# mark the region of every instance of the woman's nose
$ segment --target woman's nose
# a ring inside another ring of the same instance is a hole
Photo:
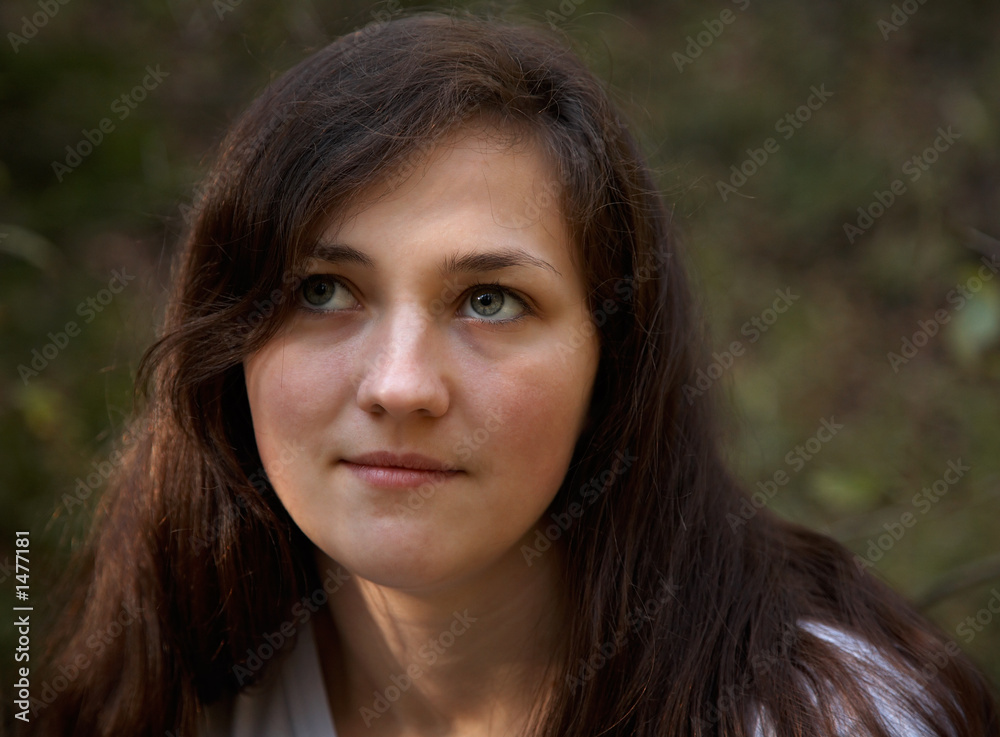
[[[357,403],[363,410],[375,413],[386,413],[398,420],[414,415],[436,417],[445,414],[449,405],[449,394],[446,380],[442,342],[436,331],[440,329],[433,320],[421,316],[410,309],[407,314],[391,314],[368,335],[357,391]]]

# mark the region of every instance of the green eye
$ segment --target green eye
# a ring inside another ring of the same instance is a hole
[[[512,322],[530,314],[530,310],[524,300],[510,290],[497,284],[481,284],[472,287],[467,296],[460,312],[463,316],[475,318],[485,322],[498,323]]]
[[[496,287],[485,287],[476,289],[470,296],[471,304],[473,311],[482,316],[492,316],[501,310],[504,304],[505,299],[503,291]]]
[[[300,300],[306,308],[333,311],[343,309],[348,309],[357,303],[350,291],[341,281],[331,275],[323,274],[315,274],[305,278],[300,287]]]
[[[306,301],[313,305],[318,306],[322,305],[330,299],[335,289],[335,285],[331,279],[325,279],[317,277],[309,277],[303,286],[303,295]]]

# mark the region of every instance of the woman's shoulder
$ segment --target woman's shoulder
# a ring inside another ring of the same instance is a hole
[[[903,672],[891,663],[887,654],[862,637],[840,626],[813,620],[799,620],[799,628],[834,647],[845,673],[854,680],[854,685],[868,695],[886,732],[893,737],[934,737],[938,734],[922,716],[914,712],[913,703],[919,703],[933,709],[933,702],[922,685],[913,675]],[[852,705],[844,694],[848,693],[843,684],[832,683],[828,692],[831,715],[838,735],[865,735],[869,733],[859,723]],[[754,737],[770,737],[777,733],[765,714],[761,714]],[[808,685],[809,690],[816,701],[814,689]]]
[[[229,699],[212,705],[206,711],[205,723],[198,737],[336,737],[329,709],[322,672],[318,657],[312,628],[307,624],[299,632],[293,649],[289,652],[274,655],[281,660],[274,662],[260,682]]]
[[[307,626],[302,629],[294,649],[272,667],[262,681],[229,700],[212,705],[207,711],[202,737],[335,737],[336,733],[328,707],[322,673],[311,628]],[[863,638],[841,627],[813,620],[800,620],[798,625],[800,629],[833,646],[841,656],[841,663],[871,698],[884,727],[892,737],[935,737],[936,732],[908,706],[907,696],[920,700],[925,694],[919,681],[894,667],[884,653]],[[864,735],[852,715],[853,710],[848,703],[834,699],[836,734]],[[755,737],[771,737],[778,733],[765,713],[761,713],[754,732]],[[838,693],[837,684],[833,684],[833,692]]]

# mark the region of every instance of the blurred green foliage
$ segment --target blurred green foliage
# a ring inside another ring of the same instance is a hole
[[[565,32],[610,85],[650,155],[686,243],[718,353],[718,366],[705,365],[707,383],[730,398],[734,414],[728,446],[734,466],[753,490],[783,470],[790,480],[767,497],[771,508],[842,540],[910,598],[1000,681],[1000,618],[974,630],[959,629],[1000,589],[1000,423],[1000,279],[975,280],[983,258],[1000,258],[1000,6],[991,2],[820,2],[551,0],[522,6],[494,4],[495,11],[538,18]],[[0,322],[0,445],[0,576],[4,604],[13,600],[13,532],[31,530],[33,600],[41,605],[69,550],[80,541],[99,491],[98,474],[130,408],[135,365],[154,334],[184,213],[226,124],[276,75],[336,36],[391,13],[400,3],[221,0],[69,1],[36,27],[41,5],[37,1],[9,0],[0,11]],[[825,418],[844,426],[827,442],[808,444]],[[138,101],[134,90],[157,64],[165,76]],[[875,216],[897,178],[905,188],[868,226],[859,208]],[[783,313],[769,313],[778,289],[797,296]],[[67,502],[80,482],[98,488],[83,505]],[[929,162],[940,129],[960,134]],[[957,481],[940,486],[949,463],[969,466]],[[0,651],[11,653],[9,617],[2,617]],[[754,173],[740,185],[731,167]],[[115,272],[131,277],[116,294]],[[908,358],[903,338],[919,343]],[[740,355],[723,355],[738,342]]]

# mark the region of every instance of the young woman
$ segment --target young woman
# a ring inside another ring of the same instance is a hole
[[[685,398],[704,350],[679,251],[643,155],[600,83],[561,42],[536,29],[458,15],[418,14],[364,28],[315,53],[272,85],[230,131],[207,182],[180,259],[164,333],[142,364],[147,399],[126,444],[128,458],[108,498],[52,652],[53,699],[34,703],[32,728],[51,735],[816,735],[996,735],[1000,725],[988,684],[957,648],[829,539],[760,512],[740,515],[744,491],[721,462],[711,404]]]

